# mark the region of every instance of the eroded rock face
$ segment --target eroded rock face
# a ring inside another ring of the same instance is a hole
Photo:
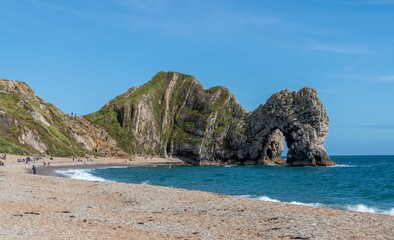
[[[9,129],[11,124],[12,124],[12,120],[11,120],[9,115],[4,111],[0,110],[0,132],[3,136],[4,135],[8,134]]]
[[[30,99],[34,99],[37,97],[36,96],[34,92],[26,83],[13,80],[10,80],[0,79],[0,93],[15,94],[22,96],[25,98]]]
[[[36,150],[40,153],[44,153],[47,151],[47,147],[46,146],[42,141],[39,135],[36,130],[32,130],[25,128],[22,130],[22,134],[18,137],[20,143],[22,144],[26,144],[30,146]]]
[[[272,132],[278,129],[283,133],[288,147],[287,164],[294,166],[301,166],[312,165],[327,166],[335,164],[330,159],[323,146],[323,143],[328,134],[329,122],[326,112],[321,102],[318,97],[316,90],[306,87],[297,92],[282,91],[271,96],[268,100],[266,104],[262,105],[247,118],[248,128],[248,140],[245,147],[248,151],[250,158],[258,158],[261,151],[261,142],[270,141]]]
[[[160,72],[149,82],[137,88],[133,88],[104,106],[101,110],[85,117],[90,121],[106,129],[120,144],[124,151],[132,154],[153,155],[164,157],[178,157],[192,164],[209,165],[236,164],[287,164],[293,166],[317,165],[325,166],[334,164],[329,158],[323,146],[324,141],[327,135],[329,123],[326,112],[314,89],[306,87],[297,92],[292,92],[285,90],[271,96],[265,104],[258,107],[255,111],[248,113],[239,105],[235,97],[225,87],[216,87],[206,90],[202,86],[193,76],[170,72]],[[289,149],[286,163],[281,157],[284,139]],[[117,115],[116,121],[112,116]]]
[[[285,165],[286,161],[282,159],[281,154],[283,153],[284,149],[284,141],[285,139],[282,132],[278,129],[275,129],[267,138],[267,140],[265,140],[265,144],[262,149],[262,153],[259,161],[258,164],[263,165]]]

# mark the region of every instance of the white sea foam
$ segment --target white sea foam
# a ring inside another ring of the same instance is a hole
[[[347,210],[359,212],[375,213],[388,215],[393,216],[394,216],[394,208],[392,208],[389,210],[384,210],[377,208],[373,207],[369,207],[363,204],[358,204],[356,205],[348,205],[346,208]]]
[[[112,166],[108,167],[100,168],[101,169],[118,169],[129,168],[129,166]]]
[[[351,211],[361,212],[376,213],[376,209],[362,204],[357,204],[359,205],[349,205],[348,204],[347,209]]]
[[[270,198],[271,197],[265,196],[258,196],[246,195],[242,195],[238,197],[246,198],[255,199],[263,201],[272,202],[279,202],[287,204],[298,205],[314,207],[324,207],[324,204],[318,203],[304,203],[295,201],[289,202],[283,202],[279,200]]]
[[[328,166],[331,168],[353,168],[358,166],[353,165],[339,164],[332,166]]]
[[[296,205],[306,206],[313,207],[317,207],[315,208],[321,207],[325,207],[324,204],[318,203],[305,203],[294,201],[290,202],[289,203],[289,204]]]
[[[90,173],[91,169],[69,169],[67,170],[57,170],[55,171],[56,173],[64,176],[69,178],[76,179],[92,181],[101,181],[103,182],[108,180],[98,177],[95,176]]]
[[[275,202],[281,202],[281,201],[267,197],[268,196],[260,196],[262,197],[258,197],[257,199],[262,201]]]
[[[245,198],[254,198],[250,195],[240,195],[236,197]]]
[[[141,182],[141,185],[150,185],[150,182],[148,181],[145,181]]]
[[[394,216],[394,208],[389,209],[391,210],[383,211],[383,214],[390,215],[390,216]]]
[[[268,196],[259,196],[245,195],[241,195],[237,197],[252,199],[255,199],[263,201],[272,202],[281,202],[281,201],[267,197]]]
[[[242,195],[241,195],[237,197],[253,199],[270,202],[280,202],[286,204],[297,205],[313,207],[317,208],[338,208],[352,211],[361,212],[373,213],[382,214],[393,216],[394,216],[394,208],[393,208],[389,210],[384,210],[377,208],[373,207],[369,207],[365,205],[361,204],[353,205],[338,206],[334,207],[333,205],[327,205],[320,203],[304,203],[295,201],[289,202],[284,202],[265,196]]]

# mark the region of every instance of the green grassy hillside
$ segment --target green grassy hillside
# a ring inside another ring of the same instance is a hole
[[[53,105],[45,102],[44,100],[36,96],[32,90],[24,83],[6,80],[0,80],[0,152],[18,154],[45,154],[57,156],[81,156],[92,153],[92,151],[83,140],[88,139],[86,135],[78,135],[77,130],[85,127],[83,123],[86,120],[73,117],[63,113]]]
[[[100,110],[85,117],[91,122],[104,128],[117,140],[119,144],[126,152],[134,154],[167,155],[165,154],[183,155],[191,157],[198,157],[201,146],[212,152],[218,143],[223,144],[223,139],[230,129],[237,129],[236,125],[240,124],[245,112],[238,104],[232,94],[225,87],[216,87],[206,90],[202,86],[193,76],[170,72],[160,72],[144,85],[134,88],[112,100]],[[142,121],[150,123],[147,125],[141,124]],[[143,143],[150,140],[149,146]]]

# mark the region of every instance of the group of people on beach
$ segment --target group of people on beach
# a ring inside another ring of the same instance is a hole
[[[128,160],[126,159],[121,162],[124,164],[128,164],[128,161],[131,162],[135,161],[131,158]]]
[[[74,156],[72,158],[73,162],[77,161],[78,162],[84,162],[85,166],[87,162],[94,162],[94,160],[88,156],[85,157],[85,160],[83,160]]]
[[[18,159],[17,162],[22,162],[26,164],[30,164],[28,163],[33,162],[35,163],[42,158],[36,157],[35,156],[31,158],[29,157],[27,157],[22,159]]]

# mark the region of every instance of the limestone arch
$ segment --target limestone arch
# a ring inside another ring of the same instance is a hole
[[[328,132],[329,123],[327,115],[314,89],[306,87],[297,92],[291,92],[287,90],[282,91],[271,96],[268,100],[266,104],[262,105],[248,117],[248,123],[251,137],[248,144],[250,157],[257,160],[258,164],[265,164],[268,159],[275,162],[277,157],[277,153],[269,157],[272,147],[279,144],[283,145],[283,141],[277,141],[281,138],[279,133],[282,133],[288,148],[286,164],[293,166],[304,166],[308,165],[315,166],[325,166],[334,165],[323,146],[324,141],[327,136]]]

